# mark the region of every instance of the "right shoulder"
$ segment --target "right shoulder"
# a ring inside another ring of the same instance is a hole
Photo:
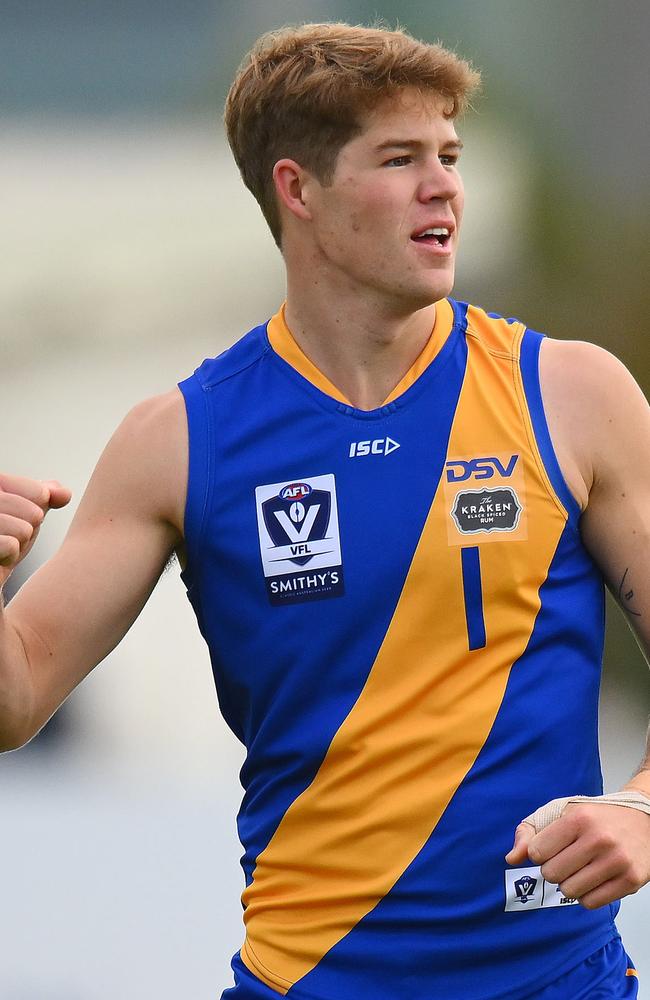
[[[121,425],[125,432],[140,438],[152,437],[156,440],[162,438],[171,433],[173,437],[182,436],[183,429],[187,437],[187,428],[185,416],[185,405],[181,391],[176,387],[166,392],[143,400],[134,406],[126,415]]]
[[[168,522],[182,538],[189,461],[188,428],[184,399],[179,389],[175,388],[167,392],[146,399],[138,403],[127,413],[110,440],[98,464],[96,472],[101,469],[102,477],[111,477],[127,493],[129,503],[136,508],[143,506],[142,514],[149,518]]]
[[[272,351],[267,336],[267,321],[252,329],[237,341],[216,357],[206,359],[187,380],[181,383],[183,390],[189,390],[190,385],[204,390],[211,389],[254,366]]]

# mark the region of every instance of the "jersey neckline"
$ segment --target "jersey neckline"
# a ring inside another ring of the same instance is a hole
[[[443,299],[436,303],[436,317],[431,334],[422,352],[379,407],[369,410],[355,407],[334,383],[329,380],[304,353],[294,338],[286,322],[285,315],[286,301],[269,320],[266,327],[266,339],[273,355],[287,366],[293,375],[298,377],[310,390],[315,391],[322,400],[334,405],[336,409],[361,417],[381,416],[393,411],[419,382],[426,373],[440,367],[447,356],[453,339],[452,334],[459,318],[457,314],[456,303],[450,299]]]

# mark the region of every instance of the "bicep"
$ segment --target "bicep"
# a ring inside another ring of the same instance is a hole
[[[29,666],[33,708],[33,732],[38,730],[86,674],[117,645],[143,608],[180,536],[173,509],[181,507],[184,471],[181,436],[162,432],[161,424],[171,424],[168,417],[144,408],[144,412],[134,411],[117,431],[100,459],[60,550],[30,578],[6,609],[8,620],[23,642]]]
[[[606,362],[601,394],[594,404],[592,448],[594,477],[581,525],[583,540],[602,572],[610,590],[624,612],[638,639],[646,657],[650,659],[650,408],[641,391],[627,371],[614,358]]]

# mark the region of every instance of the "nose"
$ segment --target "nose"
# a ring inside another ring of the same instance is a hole
[[[434,200],[450,201],[459,195],[462,189],[462,183],[457,170],[445,165],[436,157],[427,163],[426,172],[421,181],[418,191],[418,198],[423,203],[429,203]]]

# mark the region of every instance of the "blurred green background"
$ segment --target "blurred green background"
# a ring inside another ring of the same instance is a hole
[[[72,508],[51,517],[28,564],[15,574],[15,586],[56,547],[102,446],[126,410],[140,398],[166,389],[275,310],[284,293],[281,261],[253,200],[243,188],[224,142],[220,122],[223,99],[241,57],[260,32],[285,24],[319,19],[400,25],[426,40],[442,40],[483,70],[484,91],[460,127],[467,147],[462,160],[469,200],[455,294],[560,337],[592,340],[618,354],[650,393],[648,246],[650,222],[649,73],[650,5],[640,0],[368,2],[168,0],[4,0],[0,36],[0,97],[3,114],[0,357],[3,434],[0,464],[9,471],[64,480],[76,490]],[[0,993],[4,1000],[213,997],[228,981],[227,959],[241,941],[235,821],[241,751],[218,718],[207,659],[175,573],[167,573],[129,637],[68,701],[59,715],[29,747],[0,759],[3,856],[11,858],[0,919]],[[650,697],[647,669],[623,620],[611,606],[603,705],[603,754],[608,788],[624,782],[641,758]],[[642,944],[650,910],[650,890],[625,904],[621,924],[634,958],[650,972]]]

